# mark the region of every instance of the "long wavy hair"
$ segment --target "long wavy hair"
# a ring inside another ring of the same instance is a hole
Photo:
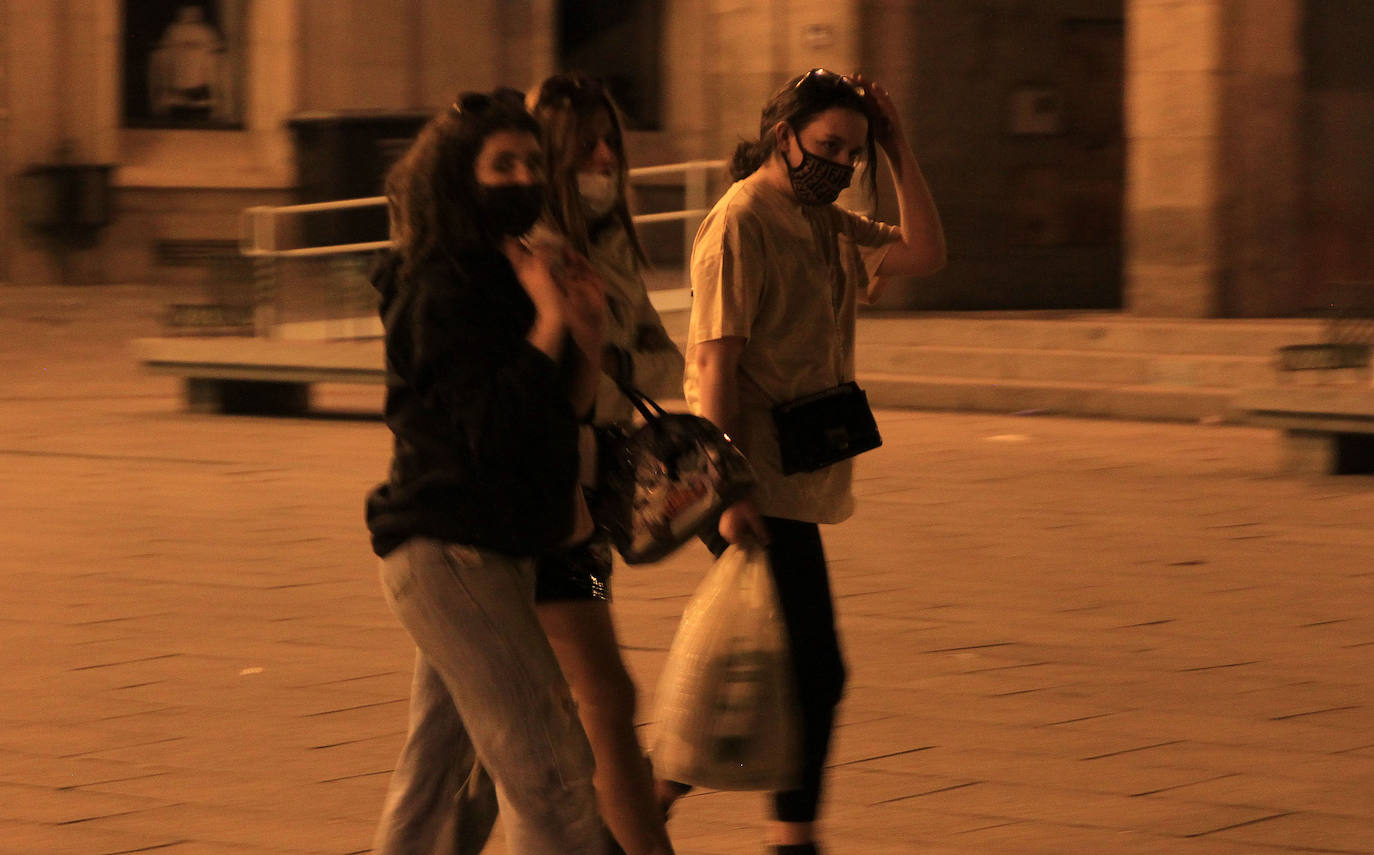
[[[551,221],[577,251],[587,255],[592,238],[592,227],[579,196],[577,174],[584,159],[598,142],[592,137],[594,121],[603,112],[609,119],[612,134],[608,144],[616,152],[619,192],[608,218],[623,228],[638,262],[646,264],[646,257],[634,227],[627,198],[628,167],[624,151],[624,122],[620,110],[600,80],[580,73],[570,72],[552,75],[529,98],[530,110],[542,128],[542,141],[548,162],[548,214]]]
[[[500,237],[479,214],[478,184],[474,168],[483,144],[490,134],[505,130],[527,132],[538,138],[540,127],[524,108],[523,94],[516,90],[501,88],[489,93],[465,92],[421,129],[412,145],[387,174],[385,183],[392,243],[402,262],[402,272],[408,272],[438,256],[447,256],[455,261],[461,252],[498,245]]]
[[[793,78],[774,93],[762,110],[759,135],[755,140],[743,140],[737,145],[729,166],[731,177],[735,180],[743,179],[758,170],[778,148],[774,128],[781,122],[788,124],[797,136],[820,114],[835,107],[853,110],[868,119],[868,129],[865,143],[864,174],[863,181],[871,197],[876,201],[877,195],[876,171],[877,149],[874,128],[876,117],[862,90],[847,77],[819,68]]]

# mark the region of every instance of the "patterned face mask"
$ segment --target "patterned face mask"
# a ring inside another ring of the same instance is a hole
[[[802,156],[802,162],[796,167],[788,166],[788,172],[793,190],[799,201],[808,205],[824,205],[834,202],[842,190],[849,186],[854,172],[854,166],[838,163],[810,153],[801,146],[799,135],[793,128],[792,135]]]

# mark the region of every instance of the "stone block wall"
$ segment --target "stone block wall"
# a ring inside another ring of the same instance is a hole
[[[632,133],[629,152],[634,165],[729,157],[738,139],[756,135],[762,103],[786,78],[814,66],[866,71],[893,90],[947,225],[952,265],[937,277],[893,288],[889,308],[1125,308],[1134,314],[1199,317],[1292,314],[1321,305],[1328,282],[1374,278],[1374,73],[1364,54],[1374,34],[1374,3],[1359,0],[662,0],[661,130]],[[148,279],[157,240],[229,239],[242,206],[288,200],[298,180],[287,119],[304,111],[435,110],[458,90],[531,85],[555,68],[558,17],[576,5],[562,0],[249,0],[248,109],[243,130],[165,130],[121,127],[119,82],[121,0],[0,0],[0,139],[0,281],[51,282],[62,273],[45,245],[17,223],[12,177],[29,164],[51,161],[64,141],[78,160],[116,164],[117,219],[78,267],[98,280]],[[881,166],[879,216],[896,217],[892,189]]]
[[[551,71],[554,0],[401,0],[392,4],[361,0],[247,0],[245,117],[243,129],[194,130],[122,127],[120,90],[121,0],[0,0],[0,44],[11,76],[0,81],[0,169],[7,183],[0,211],[0,278],[30,283],[55,281],[75,269],[83,282],[148,281],[179,276],[182,271],[158,269],[156,247],[164,241],[232,241],[238,237],[238,214],[248,205],[292,202],[297,175],[289,118],[304,111],[439,109],[460,89],[488,89],[500,82],[525,87]],[[115,164],[115,221],[100,233],[97,245],[60,264],[51,244],[19,225],[9,183],[28,164],[52,161],[65,141],[76,160]]]
[[[816,66],[863,72],[884,82],[895,96],[947,223],[954,262],[945,274],[916,283],[894,283],[883,305],[892,308],[988,308],[1117,305],[1120,299],[1119,212],[1122,179],[1119,81],[1105,108],[1087,102],[1102,97],[1080,85],[1067,100],[1081,112],[1065,133],[1019,135],[1008,132],[1008,101],[1018,87],[1037,83],[1062,96],[1076,72],[1062,47],[1066,21],[1121,22],[1122,0],[852,0],[843,3],[796,0],[685,2],[668,2],[666,128],[679,158],[728,158],[739,139],[757,136],[760,108],[786,78]],[[879,163],[879,216],[896,217],[894,192],[884,165]],[[852,192],[843,199],[854,208],[871,209],[872,201]],[[1109,131],[1103,140],[1100,119],[1081,114],[1107,111]]]
[[[6,227],[0,229],[9,280],[27,283],[55,282],[65,277],[84,283],[156,280],[153,246],[163,239],[236,239],[238,212],[248,205],[279,199],[294,180],[289,136],[282,120],[296,108],[297,3],[256,1],[248,8],[246,113],[243,130],[190,130],[123,127],[121,115],[121,3],[116,0],[4,0],[7,27],[2,37],[10,54],[10,68],[24,69],[6,82],[11,112],[5,129],[6,179],[31,164],[55,161],[64,144],[75,161],[114,164],[113,222],[98,234],[96,243],[65,257],[55,251],[56,245],[18,224],[10,193],[5,196]],[[166,199],[166,207],[151,217],[145,206],[149,197]],[[185,200],[193,200],[194,213],[185,212]]]

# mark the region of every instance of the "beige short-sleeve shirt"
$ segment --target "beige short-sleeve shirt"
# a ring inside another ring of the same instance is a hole
[[[760,481],[755,499],[764,515],[817,523],[839,523],[853,514],[852,461],[846,460],[816,472],[782,475],[772,406],[854,379],[856,295],[873,279],[898,229],[832,205],[806,206],[755,174],[731,186],[700,225],[690,262],[693,297],[688,335],[684,393],[690,408],[700,413],[700,387],[693,354],[698,343],[734,336],[746,338],[739,365],[740,435],[733,437],[750,460]]]

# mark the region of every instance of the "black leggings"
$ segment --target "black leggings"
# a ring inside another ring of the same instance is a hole
[[[775,819],[786,822],[811,822],[816,818],[836,708],[842,696],[846,673],[837,635],[827,569],[818,524],[764,516],[770,540],[767,551],[791,647],[794,674],[802,722],[803,754],[801,786],[797,789],[773,794]],[[727,545],[717,536],[707,543],[713,553],[719,555]]]

